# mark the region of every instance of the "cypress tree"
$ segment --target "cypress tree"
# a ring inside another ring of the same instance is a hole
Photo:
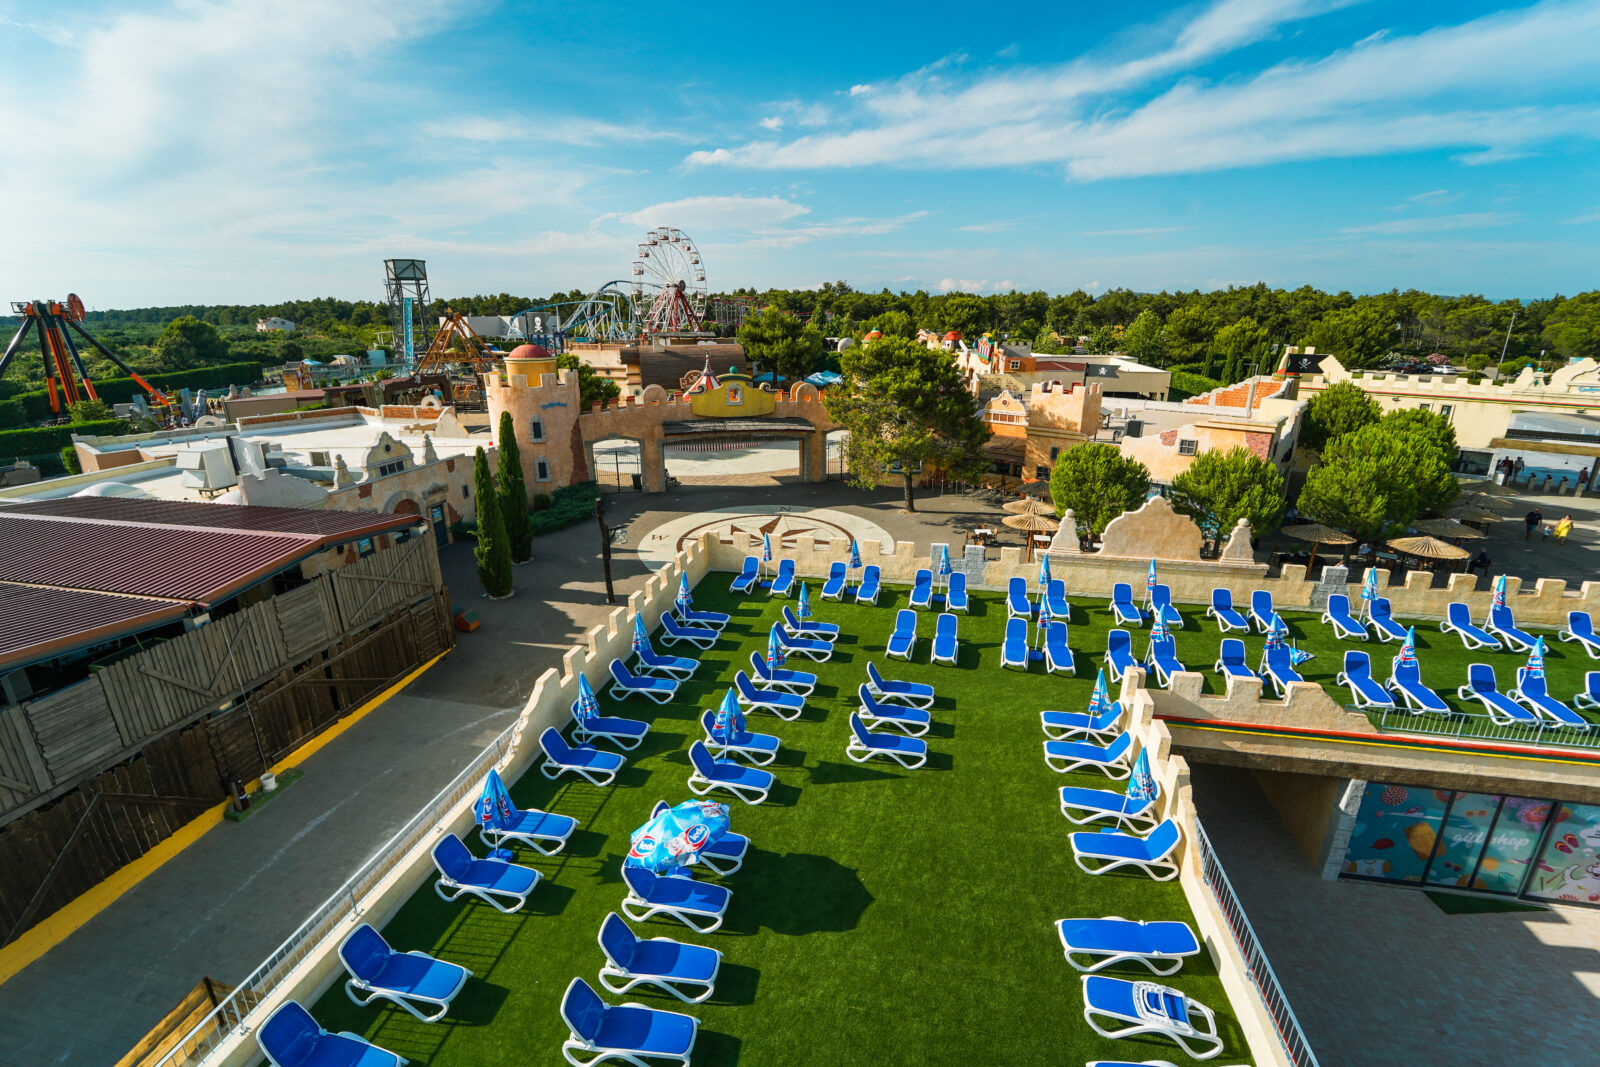
[[[490,471],[485,451],[481,446],[476,449],[474,472],[474,490],[477,497],[477,518],[478,540],[474,551],[478,576],[485,593],[493,598],[507,595],[512,591],[511,556],[499,500]]]
[[[510,556],[513,563],[522,563],[531,560],[532,529],[526,486],[510,411],[502,411],[499,424],[499,449],[497,478],[500,508],[506,532]]]

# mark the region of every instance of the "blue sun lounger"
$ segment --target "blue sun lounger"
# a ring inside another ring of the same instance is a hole
[[[737,872],[741,867],[750,845],[750,838],[729,831],[721,838],[708,844],[699,854],[699,864],[715,875],[725,877]],[[652,819],[670,807],[665,801],[658,801],[651,814]]]
[[[895,726],[907,735],[920,736],[927,733],[931,724],[931,713],[927,710],[882,702],[875,698],[868,685],[863,684],[858,687],[859,714],[863,721],[874,725],[881,723]]]
[[[833,642],[816,637],[793,633],[780,623],[777,625],[778,643],[786,652],[804,655],[818,662],[829,660],[834,650]]]
[[[1085,713],[1050,710],[1040,711],[1041,725],[1047,737],[1056,740],[1067,740],[1080,737],[1095,740],[1102,740],[1114,737],[1122,732],[1120,725],[1122,710],[1120,702],[1113,702],[1103,714],[1094,718]]]
[[[1138,962],[1158,976],[1169,976],[1181,969],[1184,959],[1200,954],[1201,946],[1189,924],[1179,921],[1142,922],[1117,917],[1058,919],[1056,926],[1068,963],[1081,972],[1094,973],[1123,962]]]
[[[1480,628],[1472,622],[1466,604],[1461,602],[1452,602],[1447,605],[1446,619],[1440,623],[1440,632],[1449,633],[1454,632],[1459,636],[1464,646],[1469,649],[1486,648],[1498,651],[1503,648],[1500,639]]]
[[[952,665],[956,664],[959,645],[957,616],[946,610],[937,617],[931,652],[931,661],[946,663]]]
[[[502,820],[506,825],[502,827],[486,826],[480,821],[478,830],[480,841],[490,849],[502,847],[508,842],[521,842],[547,856],[553,856],[561,851],[578,825],[578,821],[571,817],[535,809],[519,809],[513,806]]]
[[[1585,672],[1585,689],[1574,696],[1573,703],[1577,706],[1583,708],[1600,708],[1600,671]]]
[[[1368,620],[1380,641],[1387,642],[1396,640],[1403,641],[1407,638],[1407,628],[1399,624],[1393,617],[1389,600],[1381,597],[1370,601]]]
[[[1294,668],[1291,651],[1287,645],[1280,645],[1274,648],[1264,650],[1262,666],[1260,673],[1261,677],[1272,685],[1276,695],[1281,697],[1286,695],[1287,685],[1292,682],[1301,682],[1305,680]]]
[[[1419,664],[1400,664],[1397,656],[1387,688],[1398,695],[1412,714],[1432,713],[1448,717],[1452,712],[1436,692],[1421,682]]]
[[[690,677],[699,665],[699,661],[692,658],[658,654],[649,646],[648,641],[635,653],[636,659],[634,669],[637,674],[678,679]]]
[[[710,649],[721,635],[719,631],[697,626],[684,626],[669,612],[664,612],[659,616],[662,628],[661,640],[664,645],[673,646],[682,640],[702,649]]]
[[[1065,622],[1051,620],[1045,627],[1045,654],[1046,673],[1064,673],[1072,676],[1076,675],[1074,658],[1068,643],[1068,628]]]
[[[1490,606],[1489,619],[1485,629],[1499,638],[1506,645],[1515,650],[1528,651],[1532,649],[1535,643],[1535,638],[1516,627],[1513,613],[1509,607],[1500,607]]]
[[[1084,1010],[1085,1021],[1097,1033],[1112,1040],[1150,1034],[1170,1039],[1194,1059],[1210,1059],[1220,1054],[1223,1046],[1214,1015],[1208,1008],[1177,990],[1149,981],[1136,981],[1094,974],[1083,976]]]
[[[609,912],[601,925],[597,939],[605,959],[598,976],[601,985],[613,994],[624,994],[641,985],[652,986],[688,1004],[702,1003],[712,995],[722,956],[718,950],[665,938],[640,939],[615,912]]]
[[[731,616],[720,612],[702,611],[691,609],[685,610],[674,604],[673,610],[680,622],[687,626],[697,626],[715,630],[720,633],[731,621]]]
[[[830,566],[829,573],[820,592],[821,599],[836,600],[842,600],[847,580],[847,565],[841,561],[835,561]]]
[[[1124,732],[1112,739],[1108,745],[1102,746],[1083,741],[1059,740],[1047,740],[1043,742],[1045,759],[1049,768],[1061,774],[1080,769],[1097,769],[1113,780],[1122,780],[1130,777],[1133,755],[1132,734]]]
[[[1013,616],[1007,619],[1001,651],[1002,667],[1019,667],[1025,671],[1028,669],[1028,619]]]
[[[752,732],[747,729],[735,734],[726,742],[715,740],[713,727],[716,714],[714,710],[706,709],[701,716],[701,722],[705,736],[704,743],[717,758],[741,757],[758,766],[765,766],[772,763],[780,749],[781,742],[776,736]]]
[[[1250,630],[1249,622],[1233,607],[1230,589],[1218,587],[1211,591],[1211,606],[1206,610],[1206,615],[1217,619],[1220,631],[1224,633],[1234,629]]]
[[[1135,799],[1116,791],[1067,786],[1059,790],[1060,806],[1063,816],[1076,825],[1085,825],[1105,819],[1111,819],[1117,826],[1136,832],[1148,832],[1157,822],[1157,803],[1154,797]]]
[[[559,1011],[571,1034],[561,1047],[564,1058],[574,1067],[614,1060],[640,1065],[650,1061],[669,1061],[688,1067],[697,1034],[698,1020],[690,1016],[634,1004],[610,1006],[580,977],[574,977],[563,998]]]
[[[969,609],[966,576],[963,572],[955,571],[949,576],[946,597],[946,606],[948,610],[966,613]]]
[[[1347,650],[1344,657],[1342,671],[1335,677],[1335,684],[1348,686],[1354,707],[1369,707],[1383,709],[1393,709],[1395,704],[1392,694],[1372,677],[1370,659],[1367,652],[1358,650]]]
[[[855,600],[858,604],[875,604],[880,590],[880,567],[876,565],[865,565],[862,580],[856,591]]]
[[[539,870],[497,859],[476,859],[454,833],[446,833],[432,849],[432,858],[439,872],[435,885],[436,894],[444,901],[453,901],[464,895],[475,896],[504,913],[510,914],[519,910],[540,880]]]
[[[1558,633],[1558,638],[1564,642],[1577,641],[1591,659],[1600,659],[1600,637],[1595,633],[1591,616],[1585,611],[1570,611],[1568,617],[1567,627]]]
[[[1226,680],[1234,677],[1253,678],[1258,677],[1246,664],[1246,647],[1241,639],[1225,638],[1220,643],[1218,659],[1214,665],[1214,671],[1222,676]]]
[[[757,688],[787,692],[804,697],[813,691],[818,681],[816,674],[780,668],[769,667],[764,656],[758,652],[752,652],[750,659],[752,670],[751,678]]]
[[[755,556],[745,556],[741,570],[735,577],[730,585],[730,592],[749,593],[759,577],[759,559]]]
[[[578,709],[578,702],[574,701],[570,708],[574,726],[571,740],[583,744],[592,744],[598,740],[605,740],[626,751],[631,751],[639,746],[649,731],[649,725],[643,722],[619,717],[598,715],[582,717]]]
[[[767,711],[786,721],[793,721],[799,718],[804,708],[804,697],[798,694],[771,689],[757,689],[746,672],[740,671],[735,674],[734,687],[739,704],[752,710]]]
[[[786,631],[805,638],[831,642],[837,639],[840,633],[840,628],[838,624],[822,622],[812,619],[801,620],[796,617],[788,605],[784,605],[780,612]]]
[[[1497,725],[1508,726],[1514,725],[1536,727],[1540,724],[1540,716],[1520,706],[1498,691],[1497,681],[1492,666],[1480,663],[1469,664],[1467,684],[1458,688],[1457,695],[1459,699],[1475,699],[1482,703],[1491,721]]]
[[[1070,621],[1070,605],[1066,596],[1064,579],[1053,579],[1047,584],[1044,598],[1054,619],[1060,620],[1064,625]]]
[[[1008,580],[1007,599],[1008,617],[1016,617],[1031,618],[1034,608],[1027,595],[1027,582],[1025,578],[1019,577],[1012,577]]]
[[[1506,695],[1544,717],[1559,727],[1569,727],[1581,731],[1589,729],[1589,722],[1564,704],[1549,696],[1545,677],[1528,674],[1525,668],[1519,668],[1517,673],[1518,687]]]
[[[791,559],[780,559],[778,570],[769,591],[769,596],[786,597],[791,596],[795,583],[795,561]]]
[[[278,1007],[255,1034],[258,1045],[272,1067],[399,1067],[409,1062],[393,1053],[372,1044],[364,1038],[351,1032],[331,1033],[323,1029],[297,1001],[290,1000]]]
[[[886,649],[886,656],[910,660],[914,651],[916,640],[916,613],[909,609],[898,609],[894,629],[889,638]]]
[[[935,702],[934,686],[910,681],[885,679],[870,660],[867,665],[867,689],[882,703],[900,703],[915,707],[928,708]]]
[[[590,745],[570,746],[555,728],[547,728],[540,734],[540,742],[545,758],[540,770],[547,778],[554,779],[563,773],[577,774],[597,786],[609,785],[626,761],[620,754],[601,751]]]
[[[349,999],[358,1006],[366,1006],[376,1000],[387,1000],[424,1022],[435,1022],[442,1019],[472,972],[459,965],[439,960],[418,950],[397,954],[370,924],[362,923],[339,945],[338,955],[349,975],[344,987]]]
[[[1152,617],[1157,617],[1156,613],[1165,620],[1170,628],[1179,629],[1183,628],[1183,621],[1181,615],[1171,602],[1171,596],[1170,587],[1164,584],[1157,584],[1151,590],[1150,602]]]
[[[846,756],[854,762],[863,763],[874,757],[882,757],[894,760],[906,769],[917,769],[926,762],[928,750],[926,742],[920,738],[889,734],[876,734],[869,731],[858,713],[852,712],[850,716],[851,733],[846,745]]]
[[[641,695],[658,704],[668,703],[676,693],[679,683],[677,679],[638,675],[630,671],[620,659],[613,659],[608,666],[613,680],[608,690],[612,699],[620,700],[632,695]]]
[[[1184,664],[1176,657],[1175,640],[1172,635],[1161,638],[1152,640],[1148,652],[1147,661],[1152,668],[1158,682],[1164,688],[1170,686],[1172,674],[1186,670]]]
[[[1145,619],[1144,613],[1133,601],[1132,588],[1129,583],[1115,583],[1108,606],[1113,615],[1113,620],[1116,625],[1143,626]]]
[[[924,609],[931,607],[932,587],[932,571],[925,568],[915,571],[913,586],[909,598],[910,607]]]
[[[1354,618],[1350,612],[1349,597],[1345,594],[1330,594],[1320,621],[1329,623],[1333,628],[1335,637],[1340,640],[1354,638],[1364,641],[1368,640],[1370,635],[1364,623]]]
[[[1264,590],[1256,590],[1251,592],[1250,601],[1250,619],[1258,633],[1267,633],[1271,628],[1271,623],[1274,613],[1273,599],[1270,591]]]
[[[1157,881],[1168,881],[1178,876],[1179,868],[1173,855],[1181,839],[1180,825],[1168,818],[1143,837],[1110,830],[1074,832],[1068,835],[1076,864],[1088,874],[1098,875],[1126,866],[1134,866]]]
[[[1110,677],[1113,681],[1120,680],[1128,669],[1138,666],[1138,662],[1132,655],[1131,634],[1125,629],[1113,629],[1108,632],[1107,649],[1104,657]]]
[[[776,777],[770,772],[713,757],[703,742],[695,741],[690,747],[689,753],[692,772],[687,781],[688,788],[697,796],[704,796],[718,789],[731,793],[744,803],[754,806],[766,801]]]

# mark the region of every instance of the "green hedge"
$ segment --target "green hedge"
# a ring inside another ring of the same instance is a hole
[[[594,516],[594,504],[599,495],[599,488],[596,482],[590,481],[558,489],[552,494],[550,507],[531,511],[531,524],[534,535],[552,532],[571,526]]]
[[[0,431],[0,463],[15,457],[50,456],[59,464],[61,448],[70,446],[72,435],[91,436],[113,435],[127,432],[128,426],[124,420],[114,419],[82,423]]]
[[[1193,373],[1174,369],[1171,373],[1171,388],[1169,392],[1169,400],[1181,400],[1208,392],[1222,386],[1222,382]]]
[[[250,386],[260,381],[262,364],[258,362],[239,362],[183,371],[156,373],[142,375],[153,387],[169,391],[187,387],[193,390],[224,390],[233,385]],[[0,425],[24,426],[52,418],[47,390],[32,390],[0,398]],[[108,404],[126,403],[137,393],[144,392],[130,376],[98,380],[93,384],[97,395]]]

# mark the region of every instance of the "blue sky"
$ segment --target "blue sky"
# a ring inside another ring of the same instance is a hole
[[[1600,236],[1600,0],[1514,6],[1326,0],[1222,0],[1180,5],[928,4],[897,12],[860,4],[635,6],[356,2],[0,3],[0,108],[9,129],[0,178],[7,218],[0,298],[58,297],[76,289],[91,307],[380,296],[383,257],[427,258],[435,293],[540,293],[627,277],[636,240],[651,225],[679,226],[701,245],[712,289],[821,284],[937,290],[1207,288],[1260,281],[1366,292],[1398,287],[1529,297],[1596,287]]]

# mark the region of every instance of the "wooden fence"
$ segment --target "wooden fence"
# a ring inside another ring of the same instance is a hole
[[[341,583],[336,572],[123,661],[60,693],[0,711],[0,800],[14,806],[0,830],[0,946],[7,943],[225,798],[226,782],[235,777],[248,781],[420,664],[448,648],[453,640],[446,593],[437,583],[423,588],[418,579],[439,575],[431,541],[418,539],[350,565],[360,576]],[[397,584],[385,587],[379,576],[394,572]],[[308,633],[323,637],[308,653]],[[346,618],[362,620],[358,628],[344,626]]]

